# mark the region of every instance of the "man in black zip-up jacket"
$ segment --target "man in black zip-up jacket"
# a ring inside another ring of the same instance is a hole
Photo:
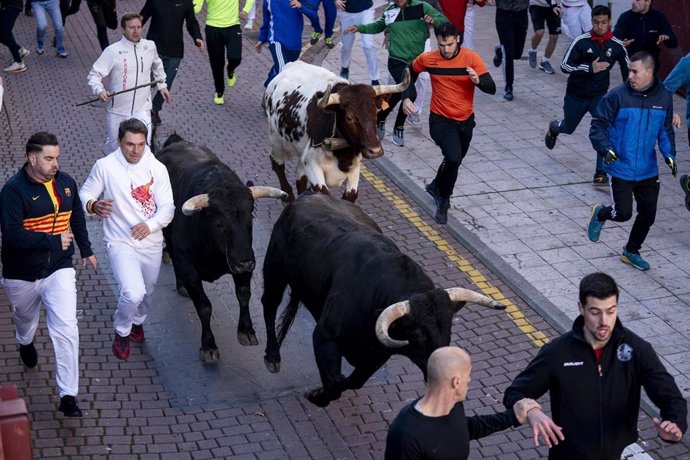
[[[59,148],[56,136],[40,131],[29,138],[26,149],[27,161],[20,171],[7,181],[0,193],[0,225],[2,232],[2,284],[12,305],[21,360],[28,369],[36,366],[38,356],[32,341],[39,323],[40,306],[42,302],[46,309],[47,325],[55,353],[57,383],[61,400],[59,408],[66,416],[82,416],[76,400],[79,384],[78,348],[79,344],[76,309],[77,302],[75,273],[72,260],[75,239],[80,250],[83,266],[89,261],[95,270],[97,263],[89,242],[84,215],[75,182],[68,174],[58,171]]]
[[[662,42],[670,50],[678,47],[678,40],[669,22],[663,13],[651,8],[652,0],[632,0],[632,8],[620,15],[613,31],[614,35],[623,41],[630,56],[640,51],[648,51],[655,59],[655,74],[659,69],[660,46]]]
[[[200,27],[195,15],[192,0],[146,0],[140,14],[143,19],[143,26],[151,18],[151,24],[146,38],[153,41],[156,45],[158,54],[162,61],[166,76],[166,83],[169,91],[170,90],[184,55],[183,24],[185,24],[189,34],[200,51],[204,50],[205,45],[200,31]],[[159,113],[162,109],[164,98],[158,91],[152,102],[151,120],[155,124],[161,124]]]
[[[561,68],[564,73],[569,74],[564,101],[564,117],[562,121],[555,120],[550,122],[545,138],[545,144],[548,149],[554,149],[558,134],[572,134],[586,113],[593,114],[599,102],[608,90],[610,83],[610,71],[613,65],[618,62],[623,81],[627,79],[629,60],[623,42],[614,37],[610,29],[611,13],[609,8],[599,4],[592,11],[592,29],[576,38],[570,45],[561,63]],[[609,185],[601,157],[596,154],[596,166],[592,185],[597,186]]]
[[[550,395],[553,421],[538,408],[528,411],[527,419],[533,431],[535,446],[540,435],[550,448],[549,459],[619,460],[625,447],[638,439],[637,424],[639,412],[641,387],[660,410],[660,418],[654,417],[653,422],[661,439],[668,442],[678,442],[687,428],[687,405],[672,377],[666,370],[650,344],[623,326],[617,316],[619,291],[615,281],[605,273],[593,273],[583,278],[580,284],[578,308],[580,312],[571,331],[557,338],[542,348],[526,369],[517,376],[504,394],[504,404],[508,409],[524,398],[539,398],[548,391]]]

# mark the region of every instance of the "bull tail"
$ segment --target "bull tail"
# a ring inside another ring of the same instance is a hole
[[[299,298],[293,293],[291,293],[290,299],[288,304],[280,315],[279,322],[277,329],[277,339],[279,346],[281,345],[295,319],[300,303]]]

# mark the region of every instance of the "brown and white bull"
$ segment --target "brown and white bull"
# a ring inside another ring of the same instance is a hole
[[[310,187],[314,191],[328,192],[328,188],[336,188],[345,184],[343,198],[354,203],[357,197],[361,157],[372,159],[382,156],[384,152],[380,141],[376,135],[376,114],[390,94],[404,91],[409,84],[409,73],[401,84],[372,86],[365,84],[351,84],[328,70],[299,61],[295,61],[286,65],[283,71],[274,78],[266,89],[263,101],[268,119],[271,148],[272,169],[276,172],[282,190],[288,193],[290,201],[295,198],[285,173],[285,161],[293,156],[298,157],[296,186],[298,194]]]

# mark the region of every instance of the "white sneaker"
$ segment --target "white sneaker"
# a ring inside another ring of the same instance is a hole
[[[17,73],[22,72],[26,70],[26,65],[22,62],[13,62],[12,64],[4,69],[5,72],[10,72]]]
[[[30,54],[30,50],[27,49],[23,47],[21,47],[19,51],[19,55],[22,59],[29,54]]]
[[[249,30],[253,29],[253,21],[252,19],[248,19],[245,24],[244,29]]]

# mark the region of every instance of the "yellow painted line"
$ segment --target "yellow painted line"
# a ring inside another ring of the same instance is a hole
[[[506,298],[504,294],[496,287],[491,285],[480,271],[473,267],[470,263],[454,250],[450,243],[446,240],[417,213],[409,205],[405,200],[397,196],[386,186],[384,182],[365,166],[361,164],[361,174],[378,192],[389,200],[401,214],[407,218],[419,231],[454,263],[461,271],[467,275],[482,293],[496,300],[501,301],[506,305],[505,312],[517,327],[530,338],[537,347],[541,347],[549,341],[545,334],[536,329],[516,305]]]

